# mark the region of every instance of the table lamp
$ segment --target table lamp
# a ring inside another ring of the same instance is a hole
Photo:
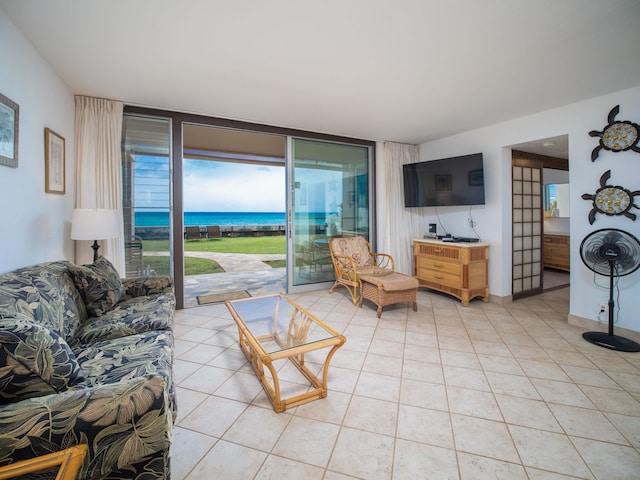
[[[92,247],[94,251],[94,256],[93,261],[97,261],[99,245],[97,241],[114,238],[120,236],[120,224],[118,210],[100,209],[75,209],[73,212],[71,232],[71,239],[76,240],[94,240]]]

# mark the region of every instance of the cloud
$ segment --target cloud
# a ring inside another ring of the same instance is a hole
[[[263,212],[285,212],[285,167],[280,167],[185,159],[183,175],[183,192],[184,210],[188,211]]]

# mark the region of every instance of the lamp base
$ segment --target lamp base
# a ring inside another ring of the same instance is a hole
[[[97,260],[98,258],[98,250],[100,247],[100,246],[97,241],[98,240],[94,240],[94,242],[91,248],[94,250],[94,255],[93,260],[94,264]]]

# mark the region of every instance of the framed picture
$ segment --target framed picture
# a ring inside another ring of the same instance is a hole
[[[45,192],[50,193],[65,194],[65,139],[50,129],[45,127]]]
[[[4,165],[16,168],[18,167],[18,150],[19,128],[19,105],[0,93],[0,165]]]
[[[449,174],[434,174],[435,186],[435,190],[439,191],[452,190],[452,176]]]
[[[471,186],[479,186],[484,185],[484,182],[483,169],[479,169],[475,170],[469,171],[468,178],[468,184]]]

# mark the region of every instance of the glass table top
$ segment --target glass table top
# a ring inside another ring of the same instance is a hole
[[[305,309],[294,302],[283,294],[274,294],[265,296],[229,301],[225,302],[235,319],[245,326],[248,334],[255,339],[266,354],[271,354],[291,348],[308,345],[339,336],[338,332],[322,322]]]

